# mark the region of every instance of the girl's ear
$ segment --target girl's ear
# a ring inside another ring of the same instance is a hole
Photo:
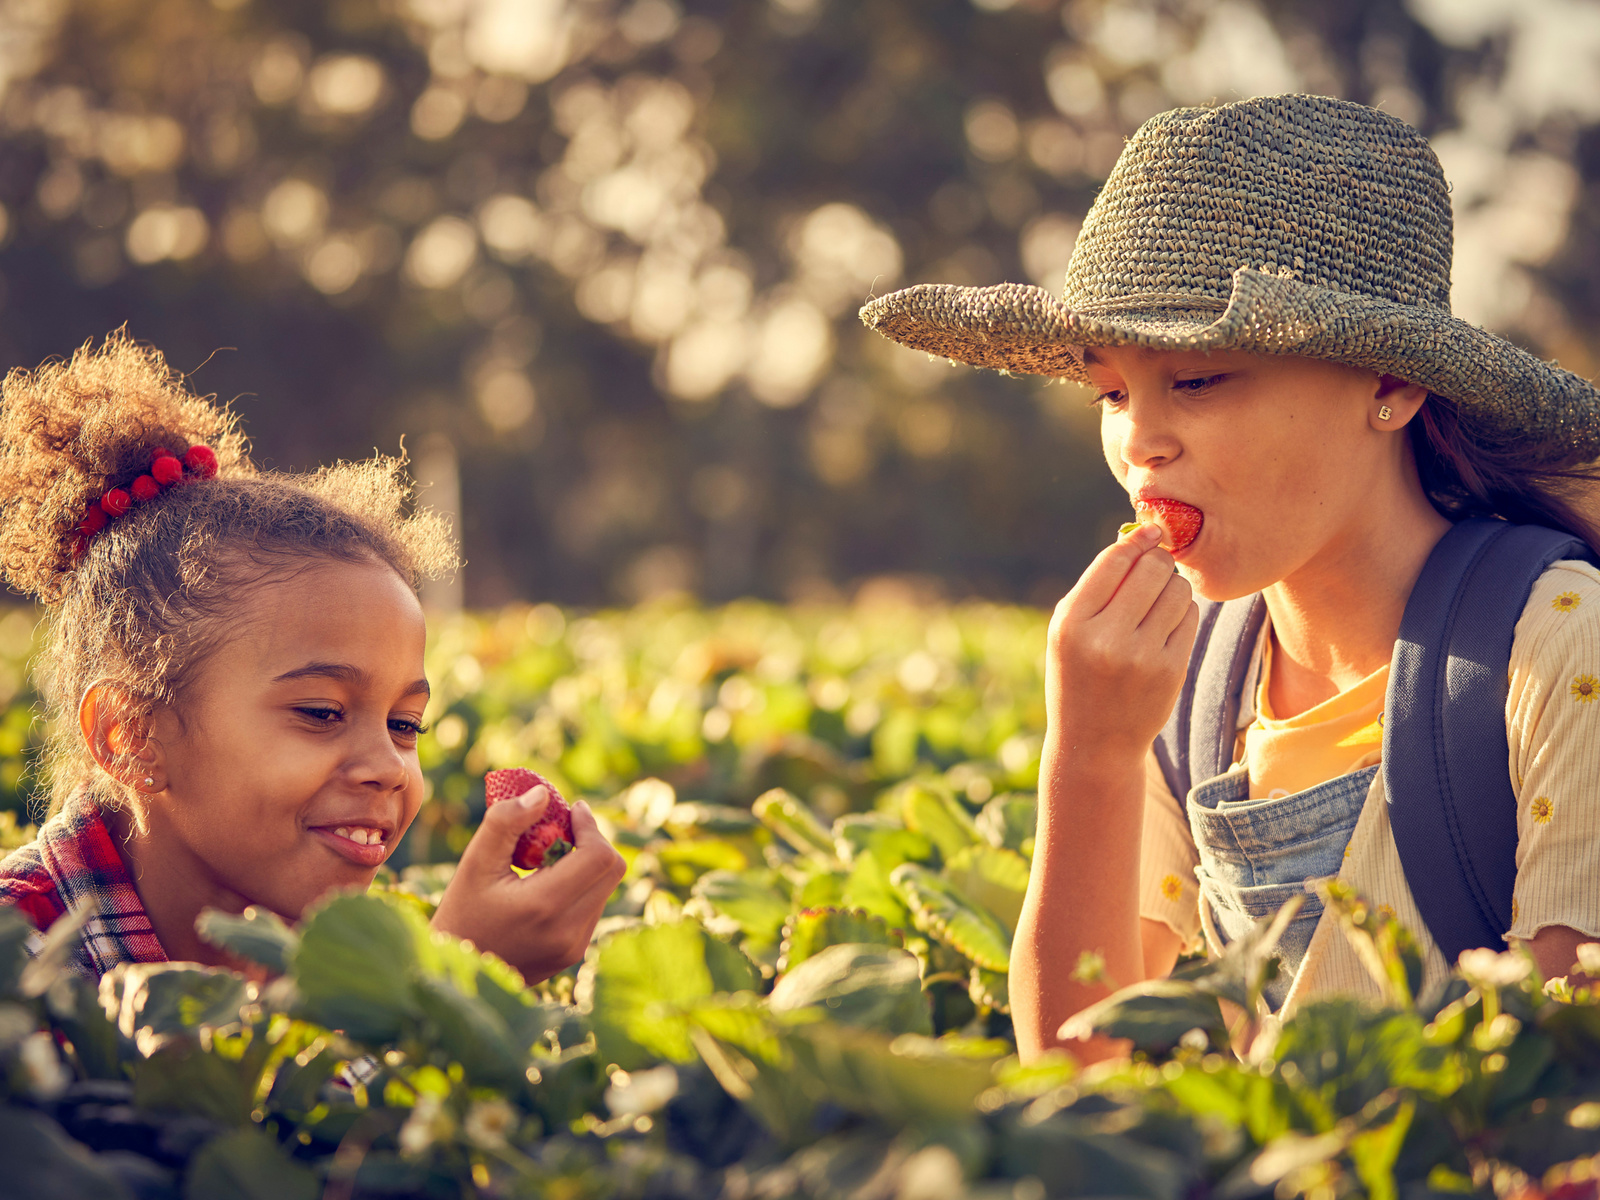
[[[139,794],[148,796],[166,790],[164,758],[159,742],[149,736],[147,722],[126,690],[114,682],[100,681],[86,690],[79,707],[80,728],[91,754],[101,769],[117,782]]]
[[[1369,404],[1368,423],[1377,432],[1392,432],[1405,428],[1421,409],[1429,394],[1425,387],[1390,375],[1382,375],[1377,377],[1377,385]]]

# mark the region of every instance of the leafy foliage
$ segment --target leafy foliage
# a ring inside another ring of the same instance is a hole
[[[581,968],[530,989],[503,962],[431,930],[426,921],[452,863],[413,861],[364,894],[332,895],[293,929],[265,912],[203,914],[201,934],[255,969],[249,976],[183,964],[125,965],[95,987],[65,969],[77,929],[63,922],[29,961],[23,920],[0,910],[0,1152],[28,1193],[80,1197],[356,1197],[1051,1196],[1395,1198],[1448,1193],[1584,1200],[1600,1172],[1600,997],[1560,980],[1546,986],[1517,955],[1470,955],[1443,994],[1419,996],[1420,961],[1409,935],[1384,912],[1334,885],[1323,899],[1372,972],[1383,1002],[1320,998],[1267,1035],[1248,1037],[1288,908],[1211,962],[1189,961],[1170,978],[1121,990],[1074,1019],[1077,1031],[1126,1038],[1131,1057],[1081,1071],[1063,1056],[1020,1065],[1007,1016],[1009,943],[1027,882],[1034,797],[1023,791],[1039,729],[1038,616],[997,609],[791,614],[747,607],[565,618],[540,609],[444,624],[430,660],[445,714],[425,740],[431,823],[409,849],[450,851],[470,829],[475,771],[519,757],[586,792],[631,864]],[[904,688],[899,667],[914,654],[928,655],[950,683],[935,695]]]

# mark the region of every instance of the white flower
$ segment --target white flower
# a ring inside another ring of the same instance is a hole
[[[503,1098],[473,1102],[462,1124],[462,1130],[469,1141],[481,1148],[492,1148],[505,1145],[508,1136],[518,1125],[518,1115],[515,1109]]]
[[[653,1112],[664,1106],[678,1093],[678,1078],[676,1069],[669,1063],[651,1069],[635,1072],[616,1071],[611,1077],[611,1083],[605,1094],[606,1103],[614,1116],[638,1116]]]
[[[1519,951],[1496,952],[1487,948],[1477,948],[1463,951],[1457,961],[1462,976],[1475,986],[1499,988],[1513,986],[1527,977],[1533,968],[1531,958]]]
[[[448,1139],[454,1132],[455,1124],[450,1114],[444,1110],[440,1098],[430,1093],[421,1093],[418,1097],[411,1114],[401,1129],[399,1136],[400,1149],[403,1154],[412,1156],[420,1154],[436,1141]]]
[[[61,1095],[72,1080],[72,1073],[60,1060],[53,1038],[49,1033],[41,1031],[30,1035],[20,1043],[19,1056],[31,1091],[36,1098],[44,1100],[53,1099]]]
[[[1584,973],[1594,977],[1600,977],[1600,943],[1588,942],[1577,946],[1576,951],[1578,965]]]

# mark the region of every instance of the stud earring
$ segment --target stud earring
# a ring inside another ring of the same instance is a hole
[[[153,777],[147,776],[143,780],[143,784],[146,789],[153,789],[154,781]]]
[[[1389,420],[1392,415],[1392,410],[1388,405],[1382,405],[1378,413],[1379,420],[1385,421]]]

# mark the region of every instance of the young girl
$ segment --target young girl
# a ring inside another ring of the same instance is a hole
[[[15,904],[39,930],[91,903],[78,966],[96,976],[123,962],[191,961],[227,965],[223,954],[197,937],[194,920],[206,906],[237,912],[257,904],[293,922],[330,889],[366,887],[415,817],[424,793],[416,746],[429,691],[423,668],[424,620],[414,589],[420,579],[456,565],[447,528],[428,513],[407,517],[400,462],[383,459],[296,476],[258,473],[230,414],[190,392],[157,353],[119,333],[69,360],[9,374],[0,397],[0,559],[8,584],[45,604],[46,632],[37,667],[49,727],[51,814],[35,840],[0,863],[0,903]],[[488,811],[435,915],[434,926],[494,951],[536,982],[578,960],[624,866],[581,801],[573,810],[576,850],[549,868],[519,878],[509,864],[518,835],[540,818],[549,798],[542,788]]]
[[[1563,494],[1576,466],[1600,454],[1600,395],[1593,386],[1449,315],[1451,216],[1448,187],[1428,142],[1399,120],[1352,103],[1313,96],[1282,96],[1153,117],[1130,142],[1084,223],[1061,304],[1036,287],[915,287],[868,305],[862,319],[898,342],[977,365],[1071,378],[1095,388],[1107,461],[1144,522],[1099,555],[1053,613],[1046,654],[1048,727],[1041,768],[1038,846],[1011,966],[1018,1045],[1030,1056],[1059,1043],[1062,1021],[1107,991],[1073,978],[1081,951],[1100,952],[1116,985],[1163,976],[1202,930],[1212,953],[1315,879],[1336,875],[1408,926],[1424,950],[1425,988],[1439,985],[1450,967],[1423,920],[1396,842],[1382,768],[1386,691],[1407,601],[1440,541],[1462,518],[1490,516],[1567,531],[1592,549],[1600,539]],[[1498,936],[1527,945],[1545,976],[1567,975],[1579,943],[1600,935],[1600,573],[1573,552],[1514,600],[1502,783],[1516,799],[1515,889]],[[1191,592],[1214,602],[1261,594],[1266,616],[1251,669],[1233,697],[1242,709],[1231,765],[1176,796],[1153,749],[1185,682],[1200,615]],[[1313,896],[1278,946],[1284,974],[1268,997],[1281,1014],[1315,993],[1376,990],[1352,949]],[[1092,1058],[1111,1047],[1076,1046]]]

